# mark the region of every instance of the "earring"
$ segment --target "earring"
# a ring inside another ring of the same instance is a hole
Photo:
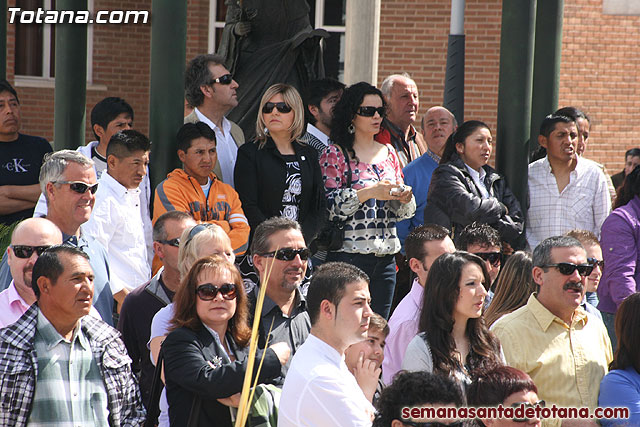
[[[352,122],[348,127],[347,129],[348,133],[353,134],[355,133],[355,128]]]

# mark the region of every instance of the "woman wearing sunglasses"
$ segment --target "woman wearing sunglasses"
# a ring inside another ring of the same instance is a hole
[[[502,240],[506,242],[515,250],[525,249],[526,243],[524,236],[524,220],[519,202],[508,187],[505,178],[488,165],[493,149],[493,139],[489,128],[484,122],[472,120],[464,123],[448,138],[439,166],[433,173],[429,187],[425,212],[425,221],[442,225],[453,231],[456,239],[464,227],[475,221],[488,224],[499,231]]]
[[[171,425],[190,426],[232,426],[232,408],[237,407],[247,366],[248,348],[251,332],[248,322],[248,303],[240,275],[235,266],[219,255],[199,259],[189,271],[175,297],[172,331],[164,341],[166,393],[169,405],[169,416]],[[286,343],[277,343],[266,349],[258,381],[263,382],[280,375],[281,367],[288,359],[290,350]],[[256,368],[260,363],[262,351],[256,355]]]
[[[253,143],[245,144],[239,148],[235,169],[235,188],[240,197],[243,209],[252,229],[251,238],[256,227],[267,218],[278,216],[286,217],[300,223],[306,241],[310,242],[315,235],[321,222],[325,202],[321,175],[316,150],[299,140],[304,132],[304,107],[299,94],[294,87],[284,84],[275,84],[266,90],[260,102],[256,128],[257,139]]]
[[[329,219],[344,221],[344,240],[341,248],[327,255],[327,261],[341,261],[353,264],[364,270],[371,279],[369,288],[372,300],[371,306],[374,311],[388,319],[395,286],[395,255],[401,247],[397,234],[396,223],[413,215],[415,211],[415,201],[411,188],[403,185],[402,172],[398,158],[392,146],[375,142],[374,137],[380,130],[386,106],[380,90],[362,81],[347,88],[333,110],[331,138],[334,144],[329,146],[320,159],[329,210]]]
[[[471,384],[467,392],[468,404],[474,407],[496,407],[501,404],[505,408],[522,408],[524,412],[528,408],[545,407],[545,401],[539,399],[537,387],[529,375],[515,368],[507,366],[501,366],[481,373]],[[515,413],[513,418],[485,418],[478,420],[478,425],[482,427],[511,427],[522,426],[541,427],[541,419],[535,417],[527,418],[525,414],[520,416]]]
[[[629,419],[601,419],[601,424],[606,427],[611,426],[640,426],[640,293],[634,293],[625,299],[618,309],[615,319],[615,327],[618,344],[613,360],[609,367],[610,371],[601,381],[598,402],[599,407],[629,407]]]
[[[419,321],[419,333],[410,343],[406,350],[401,369],[412,371],[425,371],[439,373],[455,377],[464,384],[469,384],[473,376],[478,370],[491,368],[504,364],[504,359],[498,339],[487,328],[482,317],[484,302],[490,280],[484,261],[477,256],[466,252],[444,253],[433,263],[426,281],[422,308]]]

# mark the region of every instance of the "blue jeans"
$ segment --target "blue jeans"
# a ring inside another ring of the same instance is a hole
[[[326,262],[339,261],[351,264],[356,266],[363,270],[370,278],[369,289],[372,301],[371,306],[372,310],[386,319],[389,317],[396,281],[396,270],[395,255],[387,255],[380,257],[373,254],[363,254],[340,252],[328,252]]]
[[[617,348],[617,338],[615,334],[615,313],[610,313],[601,311],[602,319],[603,317],[603,322],[606,328],[609,335],[612,347],[613,352],[615,352]]]

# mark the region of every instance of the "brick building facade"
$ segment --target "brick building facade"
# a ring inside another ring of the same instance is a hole
[[[640,144],[635,138],[640,132],[640,67],[640,16],[608,16],[602,14],[602,0],[565,0],[561,74],[560,105],[578,105],[593,118],[587,157],[604,163],[612,173],[622,168],[624,150]],[[416,79],[420,90],[421,115],[429,106],[442,103],[442,96],[451,0],[382,0],[381,12],[378,84],[389,73],[407,71]],[[92,70],[87,89],[87,142],[93,139],[88,118],[91,108],[104,96],[121,96],[135,108],[135,128],[148,134],[151,24],[92,25]],[[497,108],[501,11],[502,3],[498,0],[466,0],[465,26],[466,38],[466,65],[465,118],[485,120],[495,131]],[[15,82],[23,108],[23,132],[53,139],[53,80],[15,78],[16,26],[9,24],[7,38],[7,76],[10,82]],[[204,0],[188,0],[187,59],[208,50],[210,4]],[[93,0],[93,10],[151,10],[151,0],[132,2],[112,0]],[[16,0],[9,0],[9,7],[16,5]],[[28,8],[25,2],[19,2],[21,7]]]

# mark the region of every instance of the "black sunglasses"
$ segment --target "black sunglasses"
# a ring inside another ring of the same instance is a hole
[[[51,245],[36,246],[20,245],[11,245],[13,252],[17,258],[25,259],[30,258],[35,251],[38,256],[42,255],[44,251],[51,247]]]
[[[483,252],[479,253],[475,253],[473,254],[479,257],[485,261],[488,261],[492,266],[496,267],[500,265],[501,263],[501,253],[499,252]]]
[[[229,73],[221,76],[217,78],[211,80],[209,84],[211,85],[215,83],[218,83],[224,85],[228,85],[232,83],[233,79],[233,75]]]
[[[515,409],[519,408],[522,406],[525,410],[530,408],[534,409],[539,406],[540,407],[544,408],[546,406],[546,402],[544,400],[540,400],[532,404],[528,402],[517,402],[512,404],[511,407]],[[518,418],[514,417],[512,420],[517,423],[522,423],[527,422],[531,420],[530,418]]]
[[[218,286],[216,286],[210,283],[206,283],[197,287],[195,291],[197,295],[201,300],[206,301],[212,301],[217,295],[219,291],[223,299],[228,300],[232,300],[236,298],[236,285],[232,283],[228,283]]]
[[[295,259],[296,255],[299,255],[301,260],[305,261],[309,258],[310,252],[308,248],[295,249],[291,248],[282,248],[278,250],[271,252],[260,254],[261,256],[266,257],[273,257],[279,260],[284,261],[291,261]]]
[[[597,258],[589,257],[587,259],[588,264],[590,264],[594,266],[595,269],[596,264],[602,270],[604,270],[605,263],[604,260],[598,260]]]
[[[160,243],[169,245],[175,247],[179,247],[180,242],[180,238],[178,237],[170,240],[156,240]]]
[[[95,194],[98,188],[98,183],[91,185],[85,183],[80,181],[53,181],[53,183],[58,184],[69,184],[71,190],[75,192],[80,194],[84,194],[88,190],[93,194]]]
[[[264,114],[268,114],[272,113],[273,109],[276,108],[280,113],[285,114],[291,112],[292,110],[291,106],[290,106],[284,102],[279,102],[275,103],[271,102],[268,102],[263,105],[262,111]]]
[[[572,275],[577,269],[580,276],[589,276],[595,265],[585,264],[578,265],[571,263],[562,262],[562,263],[543,265],[542,268],[554,267],[557,268],[560,273],[564,275]]]
[[[462,427],[465,423],[462,421],[458,421],[448,424],[440,422],[435,421],[427,422],[419,422],[404,420],[400,420],[404,424],[413,427]]]
[[[384,117],[386,111],[385,107],[384,107],[363,106],[365,107],[361,107],[356,111],[356,115],[357,114],[364,117],[372,117],[374,116],[376,112],[381,116],[379,117]]]
[[[213,227],[213,224],[208,223],[204,223],[202,224],[198,224],[192,227],[190,231],[186,241],[185,240],[184,246],[186,247],[196,235],[203,231],[212,227]]]

